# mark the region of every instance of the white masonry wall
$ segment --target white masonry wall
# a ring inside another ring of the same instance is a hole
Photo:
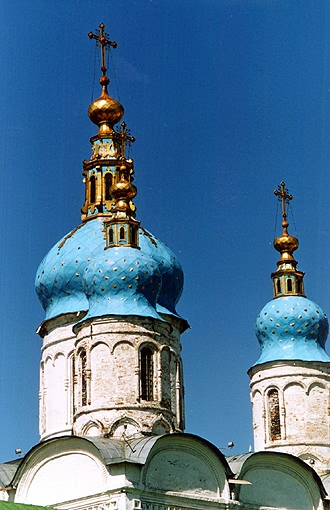
[[[183,429],[184,424],[183,407],[183,388],[180,338],[178,328],[173,324],[149,318],[134,317],[122,318],[104,317],[75,328],[77,335],[76,348],[76,379],[74,399],[75,404],[74,423],[74,434],[97,436],[104,434],[117,437],[128,436],[138,433],[149,433],[160,434]],[[140,357],[141,349],[146,346],[152,350],[153,380],[153,399],[144,401],[141,396],[141,376]],[[83,348],[86,353],[86,379],[83,383],[79,358],[79,354]],[[85,393],[85,403],[82,396],[83,384]]]
[[[41,439],[70,434],[94,436],[106,435],[120,437],[124,434],[128,437],[137,433],[147,433],[160,434],[176,431],[182,431],[184,426],[183,384],[179,320],[167,316],[166,321],[137,317],[119,318],[104,317],[87,322],[77,323],[81,317],[72,314],[57,318],[44,325],[42,331],[43,343],[40,370],[40,433]],[[151,400],[142,400],[141,395],[141,368],[140,357],[141,349],[146,346],[152,350],[152,381],[153,395]],[[80,358],[84,351],[84,368]]]
[[[279,361],[252,367],[250,371],[251,383],[251,398],[253,413],[253,427],[255,451],[274,450],[296,455],[307,462],[320,474],[329,469],[330,447],[330,364],[298,361]],[[278,404],[269,396],[274,395],[275,389],[275,401],[278,397]]]
[[[48,328],[43,339],[42,356],[40,366],[39,418],[39,430],[41,439],[68,434],[72,434],[73,406],[73,356],[76,338],[72,330],[73,320],[77,320],[76,313],[72,316],[63,316],[52,321],[48,324]]]

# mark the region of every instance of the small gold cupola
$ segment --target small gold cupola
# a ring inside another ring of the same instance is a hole
[[[282,206],[282,224],[283,232],[281,236],[277,237],[274,241],[274,247],[280,254],[280,258],[277,264],[277,270],[271,274],[274,285],[274,298],[291,295],[297,295],[304,296],[304,283],[303,281],[304,273],[297,269],[297,262],[293,256],[293,252],[298,249],[299,243],[298,239],[292,236],[288,232],[288,228],[289,224],[287,220],[287,214],[286,207],[293,198],[292,194],[289,194],[284,182],[281,182],[277,189],[273,192],[278,198]]]
[[[122,105],[108,94],[107,86],[109,85],[110,81],[107,76],[101,76],[99,81],[102,88],[101,96],[96,100],[90,104],[88,111],[89,119],[95,124],[99,126],[98,136],[100,137],[113,134],[113,127],[122,117],[124,113],[124,109]]]
[[[91,158],[83,162],[83,173],[85,185],[85,202],[82,208],[82,220],[87,221],[99,216],[104,217],[106,248],[118,246],[127,246],[138,248],[138,231],[139,223],[135,218],[136,208],[132,201],[137,193],[136,187],[132,184],[134,177],[133,160],[126,157],[126,147],[136,140],[126,128],[126,124],[122,122],[119,130],[113,127],[120,121],[124,113],[124,108],[119,102],[111,97],[108,92],[109,79],[107,75],[106,58],[106,50],[117,47],[117,43],[110,40],[108,34],[104,32],[105,26],[102,22],[96,33],[90,32],[87,37],[95,40],[101,51],[102,64],[101,69],[102,74],[99,81],[102,88],[100,97],[91,103],[88,110],[89,119],[100,128],[97,134],[91,138],[92,150]]]

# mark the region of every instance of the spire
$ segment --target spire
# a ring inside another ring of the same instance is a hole
[[[90,104],[88,111],[89,118],[99,127],[98,133],[91,138],[92,148],[91,159],[83,162],[83,173],[86,191],[85,196],[85,202],[82,208],[82,216],[83,222],[100,216],[105,217],[104,223],[106,244],[106,248],[117,246],[127,246],[138,248],[138,229],[139,223],[135,218],[135,206],[132,201],[137,193],[137,189],[132,183],[134,178],[133,161],[126,157],[126,147],[136,140],[126,128],[126,124],[122,121],[120,130],[114,130],[114,125],[122,118],[124,111],[123,106],[109,95],[107,87],[110,81],[107,75],[106,58],[106,51],[117,47],[117,42],[109,40],[109,35],[105,33],[105,25],[101,23],[95,33],[89,32],[88,37],[96,41],[97,46],[101,47],[101,71],[100,84],[102,88],[101,96]]]
[[[277,263],[277,269],[271,276],[274,283],[274,298],[289,295],[297,295],[304,296],[304,288],[303,281],[304,273],[297,270],[297,262],[292,254],[298,248],[299,244],[298,239],[288,234],[288,228],[289,224],[287,220],[287,206],[293,197],[288,191],[285,186],[285,183],[282,181],[274,193],[278,198],[281,203],[282,209],[282,224],[283,232],[281,236],[277,237],[274,241],[274,247],[281,254],[280,259]]]

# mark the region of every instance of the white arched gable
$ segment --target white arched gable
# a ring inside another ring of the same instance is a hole
[[[307,393],[311,395],[312,391],[326,391],[326,384],[320,381],[313,381],[309,386],[307,390]]]
[[[89,442],[75,438],[62,439],[60,438],[38,446],[25,458],[17,474],[17,487],[15,502],[47,506],[57,503],[78,499],[106,491],[109,487],[108,473],[104,464],[94,446]]]
[[[255,397],[259,398],[260,397],[262,398],[263,396],[262,391],[261,393],[260,389],[256,388],[251,391],[251,398],[255,398]]]
[[[163,415],[160,415],[159,417],[155,419],[152,425],[152,433],[156,435],[161,435],[170,433],[172,429],[171,424],[165,419]]]
[[[199,438],[190,435],[170,434],[159,438],[149,453],[142,475],[142,482],[147,490],[155,490],[179,494],[183,496],[194,496],[210,498],[216,500],[229,498],[229,488],[227,480],[226,468],[220,456],[205,442]]]
[[[103,431],[103,427],[102,423],[97,420],[91,420],[86,423],[82,429],[82,435],[92,437],[97,437],[101,435]]]
[[[122,438],[123,436],[128,437],[132,436],[140,432],[141,426],[137,421],[125,415],[119,419],[114,422],[111,426],[110,431],[110,435],[117,438]]]
[[[296,379],[295,381],[291,381],[284,385],[283,387],[283,391],[284,393],[289,390],[291,391],[295,388],[299,388],[305,392],[306,394],[307,390],[308,392],[306,384],[302,381],[297,381]]]
[[[111,354],[113,354],[116,349],[120,346],[125,345],[127,345],[133,348],[134,350],[134,343],[131,341],[126,339],[124,340],[120,340],[114,343],[112,348],[111,350]]]
[[[238,477],[251,483],[244,485],[240,485],[238,497],[239,501],[245,505],[254,505],[257,507],[266,507],[283,508],[293,510],[319,510],[323,509],[322,497],[322,486],[317,474],[302,461],[288,454],[273,452],[260,452],[250,456],[245,462],[242,467]]]

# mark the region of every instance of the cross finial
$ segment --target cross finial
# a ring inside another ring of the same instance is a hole
[[[101,70],[104,77],[107,71],[106,62],[106,48],[110,49],[110,47],[115,48],[117,47],[117,43],[108,39],[109,35],[104,32],[105,27],[104,23],[100,23],[99,28],[100,29],[96,29],[96,33],[90,32],[88,34],[89,39],[94,39],[98,42],[96,44],[101,47],[101,55],[102,65]]]
[[[126,144],[128,143],[132,143],[135,141],[135,137],[130,135],[130,134],[129,130],[127,130],[125,121],[124,123],[123,121],[121,124],[121,130],[119,134],[120,136],[120,147],[121,157],[125,159],[126,155],[125,156],[126,148]]]
[[[287,214],[286,207],[293,198],[293,195],[289,193],[286,187],[285,188],[285,183],[282,181],[278,186],[278,190],[274,190],[274,194],[277,196],[279,201],[281,201],[282,209],[282,216],[283,220],[282,222],[282,226],[284,230],[284,234],[288,234],[287,229],[287,228],[289,224],[287,220]]]

